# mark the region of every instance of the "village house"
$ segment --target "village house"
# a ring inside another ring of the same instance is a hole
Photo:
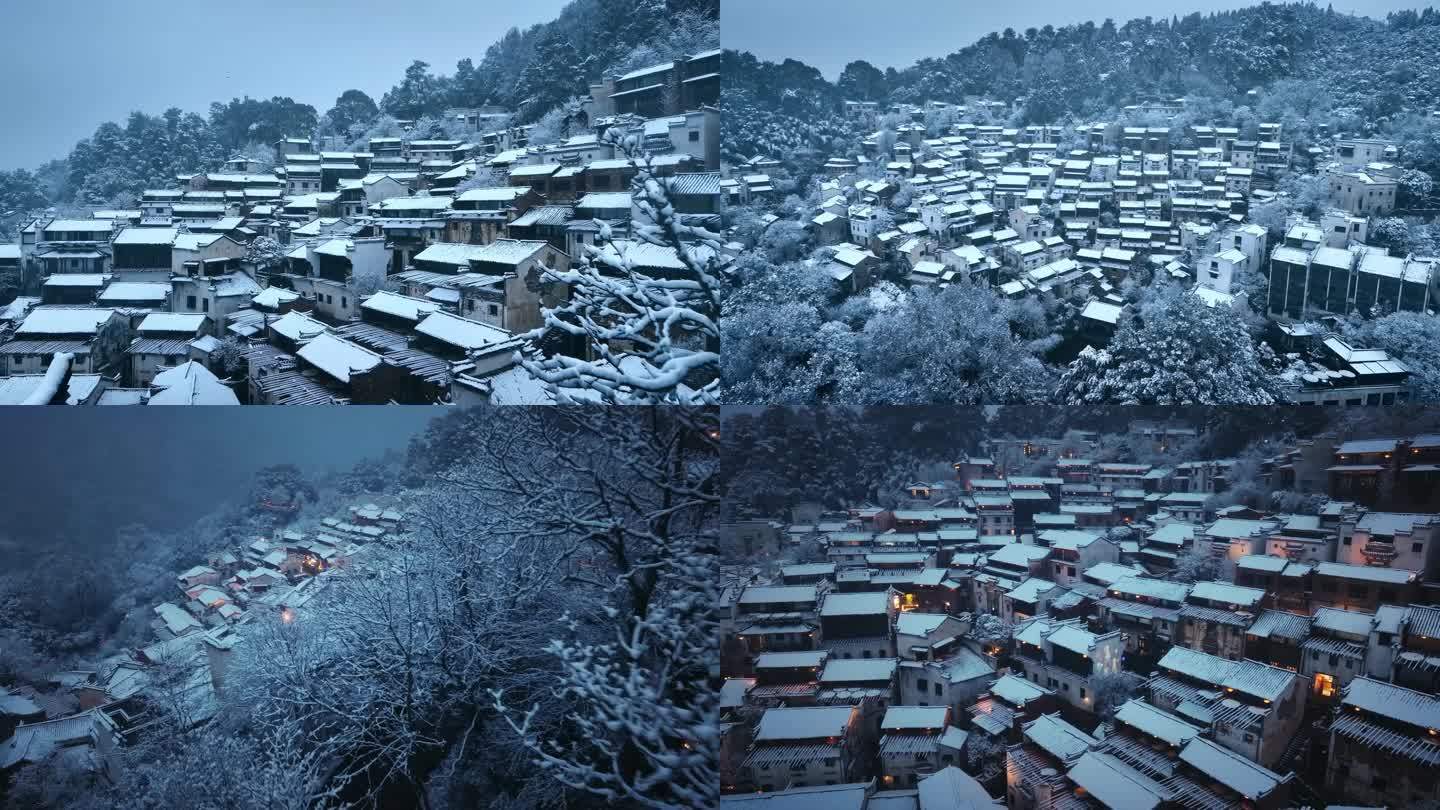
[[[756,727],[751,745],[743,763],[744,780],[758,790],[770,792],[790,788],[860,781],[871,776],[865,763],[876,742],[863,726],[861,709],[848,706],[829,707],[796,707],[772,708],[765,711]]]

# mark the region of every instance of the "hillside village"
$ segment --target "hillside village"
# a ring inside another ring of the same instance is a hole
[[[734,515],[721,527],[724,570],[722,807],[776,809],[828,807],[954,810],[961,808],[1239,808],[1337,805],[1411,807],[1440,802],[1434,764],[1440,761],[1436,590],[1440,565],[1440,435],[1317,436],[1264,459],[1257,474],[1267,493],[1314,493],[1302,498],[1262,498],[1263,508],[1222,496],[1240,483],[1237,459],[1194,458],[1167,464],[1092,461],[1100,435],[1074,430],[1065,437],[989,438],[953,462],[953,477],[905,484],[888,508],[859,503],[838,512],[810,502],[791,503],[790,515]],[[1193,438],[1194,427],[1154,422],[1139,429],[1156,448]]]
[[[567,300],[569,287],[544,275],[581,265],[591,247],[610,257],[623,256],[637,271],[667,277],[687,270],[674,247],[651,244],[634,233],[644,222],[629,193],[642,164],[667,183],[671,203],[684,223],[716,231],[727,202],[719,170],[719,49],[603,78],[570,116],[570,135],[554,143],[530,144],[531,126],[514,126],[506,109],[451,109],[446,115],[467,139],[431,139],[418,132],[370,139],[367,151],[337,151],[324,139],[287,137],[274,144],[274,169],[246,155],[175,178],[172,187],[145,190],[130,209],[35,217],[23,227],[18,244],[0,245],[0,272],[19,279],[19,295],[0,306],[0,404],[55,403],[82,405],[155,404],[542,404],[554,401],[554,393],[519,361],[557,356],[594,359],[584,337],[547,327],[543,312]]]
[[[243,641],[236,629],[262,615],[276,615],[286,624],[300,620],[306,605],[336,578],[385,566],[384,550],[406,531],[403,512],[369,503],[351,506],[346,514],[325,518],[308,531],[282,527],[241,547],[215,549],[204,561],[174,575],[174,597],[150,608],[153,643],[105,658],[93,670],[58,671],[50,676],[48,692],[29,687],[0,691],[0,771],[10,776],[27,767],[61,761],[73,772],[99,775],[113,781],[125,765],[124,748],[143,737],[160,718],[175,718],[183,730],[211,721],[220,710],[219,698],[236,645]],[[272,504],[268,508],[284,514],[292,505]]]
[[[1397,142],[1326,131],[1302,148],[1279,123],[1168,125],[1199,116],[1185,97],[1132,104],[1115,119],[1019,126],[1017,103],[976,98],[965,104],[846,102],[844,116],[861,135],[862,152],[820,154],[813,177],[780,155],[757,155],[727,168],[740,196],[761,217],[743,247],[776,262],[793,257],[829,291],[830,318],[852,321],[867,306],[882,314],[908,291],[981,288],[1011,305],[1011,323],[1039,320],[1023,337],[1054,336],[1040,348],[1043,361],[1061,371],[1079,358],[1103,369],[1118,329],[1142,315],[1160,288],[1193,294],[1206,306],[1235,312],[1247,328],[1235,351],[1256,358],[1267,400],[1317,404],[1390,404],[1408,401],[1415,389],[1411,364],[1352,335],[1366,320],[1396,313],[1434,314],[1440,279],[1434,256],[1411,251],[1399,213],[1425,208],[1428,182],[1404,163]],[[844,365],[819,342],[811,355],[781,342],[775,348],[796,353],[791,364]],[[1058,396],[1082,396],[1069,385]]]

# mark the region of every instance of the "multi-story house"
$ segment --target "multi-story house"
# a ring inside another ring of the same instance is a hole
[[[38,374],[46,371],[55,355],[65,353],[71,354],[71,371],[77,374],[106,373],[119,360],[130,341],[131,331],[129,320],[116,309],[38,306],[32,309],[14,332],[9,341],[0,345],[0,363],[4,374]]]
[[[966,735],[950,723],[951,710],[943,706],[892,706],[886,712],[881,722],[878,754],[881,789],[915,789],[921,780],[946,767],[959,764]]]
[[[1435,579],[1440,572],[1440,515],[1366,511],[1356,516],[1348,516],[1341,521],[1337,562],[1400,569],[1419,573],[1424,580]]]
[[[1093,712],[1095,705],[1094,680],[1119,673],[1125,645],[1122,633],[1115,631],[1095,634],[1076,621],[1054,621],[1037,618],[1016,627],[1012,634],[1015,644],[1014,657],[1020,671],[1034,683],[1054,691],[1062,699],[1079,709]]]
[[[1296,673],[1249,659],[1235,661],[1177,646],[1166,653],[1158,663],[1158,673],[1147,682],[1148,702],[1209,730],[1216,743],[1264,766],[1273,765],[1282,755],[1303,722],[1306,694],[1305,683]]]
[[[889,658],[895,655],[892,629],[898,609],[898,598],[887,590],[878,592],[848,593],[828,592],[821,599],[819,613],[820,631],[820,646],[829,651],[834,658],[847,659]]]
[[[1330,728],[1330,741],[1324,788],[1337,798],[1370,806],[1417,807],[1440,804],[1440,743],[1436,743],[1440,727],[1440,697],[1367,677],[1359,677],[1346,687]]]
[[[874,750],[874,740],[864,725],[861,708],[848,706],[770,708],[765,711],[755,729],[753,741],[742,766],[742,779],[757,790],[771,792],[792,788],[863,781],[871,776],[868,761]]]
[[[1245,643],[1247,630],[1254,621],[1267,597],[1265,590],[1244,587],[1224,582],[1198,582],[1193,585],[1179,613],[1180,635],[1176,642],[1191,649],[1233,660],[1245,658]]]

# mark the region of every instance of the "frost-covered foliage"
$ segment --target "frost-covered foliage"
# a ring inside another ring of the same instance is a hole
[[[582,631],[578,616],[566,617],[573,637],[552,641],[547,650],[560,660],[561,674],[552,688],[520,697],[529,707],[514,709],[506,692],[494,690],[496,704],[547,775],[620,806],[659,808],[711,806],[718,798],[718,691],[710,673],[718,665],[715,536],[708,519],[719,512],[718,459],[713,439],[719,424],[715,411],[622,413],[609,410],[573,420],[580,437],[620,448],[611,459],[572,460],[578,509],[554,513],[556,528],[580,539],[606,563],[603,576],[575,575],[578,580],[607,594],[607,631],[597,638]],[[547,693],[552,700],[571,707],[557,720],[568,732],[564,737],[534,724]],[[613,482],[618,466],[649,484],[643,491],[617,489]]]
[[[1425,313],[1399,312],[1379,318],[1347,324],[1346,336],[1357,345],[1383,349],[1404,362],[1411,371],[1412,394],[1415,400],[1426,402],[1440,402],[1440,318]]]
[[[1208,306],[1197,295],[1164,293],[1143,310],[1139,318],[1123,319],[1109,345],[1103,349],[1088,348],[1071,364],[1062,377],[1055,397],[1072,404],[1101,403],[1184,405],[1199,404],[1262,405],[1283,401],[1284,396],[1265,364],[1265,351],[1254,344],[1238,314],[1229,308]]]
[[[843,152],[858,153],[858,134],[841,114],[842,99],[837,89],[814,68],[789,59],[778,65],[759,61],[751,54],[726,51],[723,57],[724,84],[721,99],[722,119],[721,150],[725,160],[737,163],[756,155],[782,158],[802,173],[808,173],[825,160],[832,148],[843,143],[852,144]]]
[[[1025,316],[1025,309],[979,286],[961,284],[939,291],[921,287],[905,292],[892,285],[878,285],[868,298],[856,298],[833,312],[826,297],[831,285],[814,267],[798,264],[777,266],[751,259],[737,265],[738,289],[728,301],[723,323],[728,401],[754,403],[823,400],[848,403],[1007,402],[1046,399],[1052,385],[1051,372],[1037,356],[1052,344],[1044,323]]]
[[[1221,570],[1221,558],[1206,550],[1192,548],[1182,552],[1177,556],[1172,574],[1172,578],[1180,582],[1191,583],[1216,579]]]
[[[584,134],[587,130],[584,118],[580,113],[583,99],[577,97],[568,100],[548,111],[537,120],[528,134],[527,141],[529,146],[540,146],[558,143],[574,135]]]
[[[417,488],[399,491],[398,459],[328,479],[317,501],[332,510],[357,502],[338,491],[386,492],[407,515],[407,530],[365,550],[315,582],[312,595],[283,612],[254,606],[220,680],[218,712],[209,723],[194,725],[182,676],[149,695],[153,731],[123,749],[114,787],[97,786],[82,807],[310,808],[322,806],[520,809],[711,806],[718,795],[718,689],[708,679],[718,662],[713,614],[718,493],[717,411],[655,408],[561,408],[458,411],[433,428],[435,435],[465,436],[465,452],[444,457],[419,444],[411,457],[427,469]]]
[[[1145,680],[1135,673],[1120,671],[1091,678],[1090,684],[1094,701],[1093,712],[1103,720],[1110,720],[1118,708],[1131,699],[1138,696]]]
[[[257,236],[247,247],[245,260],[253,265],[260,271],[267,271],[285,263],[286,259],[286,249],[276,240],[268,236]]]
[[[1010,639],[1010,629],[998,616],[986,613],[975,616],[968,635],[983,644],[1007,645]]]
[[[773,406],[758,414],[740,413],[727,419],[724,436],[726,457],[747,459],[745,465],[726,465],[726,493],[737,509],[750,508],[760,514],[777,515],[797,503],[811,501],[837,506],[868,502],[894,506],[895,494],[930,464],[952,463],[959,454],[971,450],[985,424],[980,409],[946,406],[903,408],[790,408]]]
[[[560,399],[590,392],[610,404],[663,402],[683,404],[710,404],[719,402],[720,324],[719,235],[683,221],[668,199],[672,179],[656,176],[643,158],[634,158],[640,167],[631,187],[637,214],[633,242],[615,241],[604,223],[595,246],[588,246],[580,262],[569,270],[546,269],[540,281],[568,285],[570,298],[557,306],[543,308],[544,326],[529,335],[537,340],[550,330],[584,340],[591,359],[556,354],[541,360],[523,359],[526,369],[549,385]],[[655,270],[630,253],[632,243],[648,251],[669,250],[682,268],[671,271]],[[624,140],[618,144],[629,153],[635,153],[635,144]]]
[[[431,73],[429,64],[416,59],[407,69],[402,81],[385,94],[379,106],[384,112],[406,120],[441,113],[448,107],[500,106],[517,111],[522,121],[533,121],[568,98],[586,94],[589,84],[607,75],[620,75],[639,63],[658,64],[682,53],[693,53],[718,47],[718,4],[711,0],[577,0],[568,4],[555,20],[523,30],[513,28],[488,48],[478,64],[468,56],[458,61],[452,74]]]

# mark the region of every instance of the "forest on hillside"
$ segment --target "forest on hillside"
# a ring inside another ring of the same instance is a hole
[[[1094,23],[993,32],[954,53],[922,59],[904,70],[875,68],[858,53],[833,83],[814,68],[797,61],[763,62],[748,53],[727,52],[723,139],[729,160],[743,159],[755,154],[786,155],[813,150],[824,156],[836,151],[855,153],[861,133],[849,132],[841,112],[845,99],[920,104],[930,100],[960,103],[975,96],[1017,104],[1011,125],[1114,116],[1127,104],[1186,97],[1187,111],[1202,123],[1228,119],[1251,131],[1261,121],[1280,121],[1288,138],[1304,146],[1323,123],[1333,132],[1400,134],[1415,152],[1426,151],[1422,164],[1432,174],[1440,171],[1440,145],[1432,127],[1422,127],[1414,118],[1427,116],[1440,90],[1440,12],[1430,9],[1392,13],[1383,20],[1346,14],[1311,3],[1263,4],[1233,11]]]
[[[273,144],[283,136],[333,136],[350,149],[363,150],[372,136],[445,137],[453,125],[440,115],[446,108],[497,106],[512,112],[517,123],[531,123],[586,92],[589,84],[604,75],[660,62],[718,41],[719,0],[574,0],[552,21],[522,30],[514,27],[487,48],[480,60],[461,59],[451,73],[436,72],[421,54],[378,100],[358,88],[342,91],[331,108],[323,112],[284,95],[215,102],[204,114],[171,108],[158,115],[136,110],[124,122],[105,122],[64,157],[37,168],[0,171],[0,230],[18,213],[49,206],[130,206],[140,190],[173,185],[176,174],[214,170],[236,153],[274,164]],[[475,19],[456,22],[485,30],[483,6],[474,9]],[[412,129],[402,130],[396,120],[415,121]]]

